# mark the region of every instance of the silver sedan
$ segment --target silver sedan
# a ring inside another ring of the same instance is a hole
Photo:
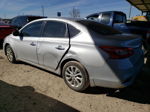
[[[133,35],[124,34],[109,27],[96,22],[82,19],[53,18],[42,19],[36,20],[26,25],[21,29],[8,36],[5,40],[3,46],[4,51],[7,57],[10,62],[14,63],[19,60],[42,68],[58,74],[58,75],[62,75],[66,84],[72,89],[76,91],[81,91],[85,90],[89,86],[99,86],[113,88],[120,88],[125,87],[131,84],[134,80],[138,73],[140,72],[143,65],[143,52],[141,48],[142,41],[140,37]]]

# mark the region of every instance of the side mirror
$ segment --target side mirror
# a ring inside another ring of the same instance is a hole
[[[20,32],[17,30],[16,29],[13,33],[14,36],[20,36]]]

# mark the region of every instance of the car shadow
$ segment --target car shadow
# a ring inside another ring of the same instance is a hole
[[[20,87],[12,85],[9,84],[5,82],[0,80],[0,112],[79,112],[79,111],[70,106],[63,103],[57,100],[50,97],[44,95],[35,91],[33,87],[28,86]]]
[[[150,57],[148,57],[146,62],[143,68],[143,70],[132,85],[128,87],[120,89],[114,89],[104,88],[96,87],[87,89],[84,93],[89,94],[105,94],[110,97],[113,97],[126,100],[139,103],[144,104],[150,104]]]

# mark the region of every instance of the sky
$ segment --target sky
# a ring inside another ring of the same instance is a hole
[[[10,18],[14,17],[18,15],[27,15],[25,14],[32,15],[42,15],[42,7],[44,7],[44,15],[48,17],[55,17],[57,16],[57,12],[61,12],[63,17],[70,17],[69,13],[73,8],[74,7],[80,10],[80,15],[81,17],[85,17],[90,14],[103,11],[122,11],[127,14],[128,17],[129,13],[130,5],[126,0],[0,0],[0,18]],[[132,9],[131,16],[135,16],[140,14],[141,12],[135,8],[133,6]]]

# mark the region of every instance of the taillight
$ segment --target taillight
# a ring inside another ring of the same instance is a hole
[[[121,47],[109,46],[100,46],[100,48],[109,54],[110,58],[115,59],[120,59],[127,58],[133,55],[133,53],[134,53],[132,48]]]

